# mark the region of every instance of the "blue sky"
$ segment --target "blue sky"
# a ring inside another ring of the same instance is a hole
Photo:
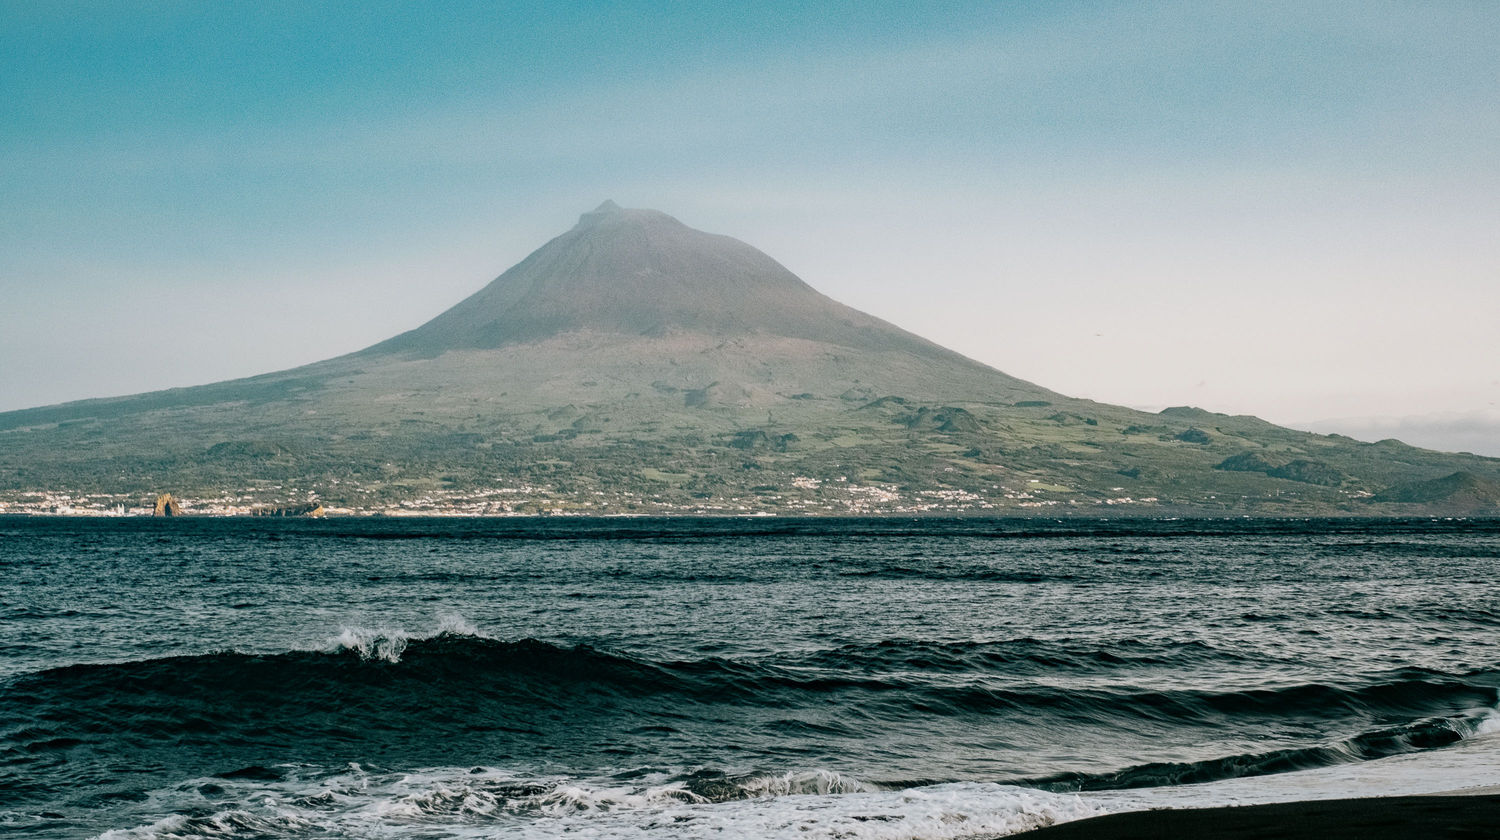
[[[301,364],[356,349],[423,321],[486,282],[604,199],[665,210],[696,227],[737,236],[775,256],[820,290],[1012,373],[1073,394],[1146,407],[1186,403],[1280,420],[1500,412],[1500,6],[1493,3],[1096,3],[546,4],[542,3],[0,3],[0,409],[211,381]]]

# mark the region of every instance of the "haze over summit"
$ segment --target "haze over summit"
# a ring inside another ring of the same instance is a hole
[[[1185,3],[1124,8],[948,6],[941,15],[893,4],[687,11],[666,18],[627,6],[499,12],[480,5],[425,10],[374,3],[353,14],[336,6],[258,10],[113,6],[83,17],[43,6],[0,11],[0,91],[9,105],[0,152],[0,286],[0,410],[206,383],[309,363],[383,340],[436,315],[608,195],[750,241],[831,297],[1019,377],[1065,392],[1129,405],[1194,405],[1284,421],[1449,414],[1480,416],[1496,407],[1498,176],[1491,140],[1500,121],[1492,79],[1500,37],[1493,8],[1341,5],[1224,10]]]

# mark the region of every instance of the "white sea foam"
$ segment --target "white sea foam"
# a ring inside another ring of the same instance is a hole
[[[773,775],[758,776],[740,783],[749,797],[780,796],[806,794],[815,794],[819,795],[872,792],[878,789],[854,777],[825,770],[816,770]]]
[[[651,774],[630,781],[529,776],[491,768],[439,768],[410,773],[369,773],[355,765],[329,774],[292,768],[284,782],[204,780],[175,787],[169,796],[193,798],[174,807],[202,807],[208,804],[195,793],[199,782],[215,781],[232,803],[208,818],[169,817],[138,828],[107,832],[100,840],[175,840],[188,837],[299,837],[320,833],[349,838],[385,838],[414,835],[457,840],[575,836],[605,840],[755,838],[762,840],[845,838],[853,840],[947,840],[1000,837],[1089,816],[1142,809],[1244,805],[1300,800],[1434,793],[1500,784],[1500,736],[1480,733],[1452,747],[1320,769],[1183,786],[1069,795],[996,784],[956,783],[885,792],[844,774],[813,771],[731,780],[745,798],[715,802],[666,774]]]
[[[992,784],[954,784],[881,792],[856,779],[819,770],[742,780],[744,799],[715,803],[661,774],[627,783],[606,779],[527,778],[491,769],[438,769],[416,773],[376,775],[353,769],[330,776],[281,782],[217,781],[237,803],[210,817],[190,820],[176,815],[138,828],[108,832],[99,840],[174,840],[185,837],[297,837],[320,832],[348,838],[382,838],[415,834],[429,838],[551,838],[565,835],[612,840],[725,838],[891,840],[941,840],[996,837],[1106,812],[1106,807],[1081,797]]]
[[[349,650],[358,654],[361,659],[370,660],[381,660],[394,663],[399,661],[410,641],[411,636],[403,631],[387,628],[376,629],[346,626],[341,628],[339,635],[331,639],[325,647],[331,650]]]
[[[321,649],[331,652],[345,650],[353,651],[362,659],[384,661],[394,663],[398,662],[410,643],[446,634],[478,637],[482,635],[475,626],[458,613],[447,612],[438,615],[436,629],[427,633],[411,633],[402,629],[383,626],[375,628],[348,625],[341,627],[339,634],[326,640]]]
[[[108,831],[98,836],[98,840],[197,840],[211,838],[290,837],[321,831],[321,827],[315,822],[284,811],[263,815],[242,808],[224,811],[203,817],[190,817],[174,814],[147,826],[129,829]]]
[[[1475,723],[1473,735],[1478,736],[1490,735],[1500,733],[1500,709],[1487,709]]]
[[[1143,809],[1247,805],[1303,800],[1438,793],[1500,784],[1500,712],[1476,709],[1472,734],[1451,747],[1303,771],[1190,785],[1070,795],[999,784],[953,783],[897,791],[881,790],[855,777],[819,770],[712,780],[708,786],[665,773],[583,779],[517,773],[495,768],[438,768],[406,773],[373,773],[354,765],[332,772],[289,766],[282,781],[202,779],[153,795],[150,811],[223,809],[205,818],[168,817],[137,828],[106,832],[100,840],[178,840],[190,837],[237,838],[294,838],[320,833],[349,838],[425,837],[464,840],[574,836],[604,840],[705,840],[709,838],[895,840],[951,840],[1001,837],[1080,818]],[[207,782],[225,791],[211,803],[196,791]]]
[[[444,772],[408,774],[392,786],[393,797],[380,807],[384,814],[420,818],[465,814],[527,814],[553,817],[666,808],[681,805],[709,805],[722,800],[762,800],[790,796],[828,796],[856,793],[876,793],[879,789],[857,778],[825,770],[804,771],[723,780],[725,795],[711,796],[665,774],[655,774],[626,785],[612,780],[522,779],[507,773],[480,769],[457,776]]]
[[[476,626],[465,619],[461,614],[454,612],[439,613],[437,633],[442,634],[447,634],[469,636],[480,636],[479,631]]]

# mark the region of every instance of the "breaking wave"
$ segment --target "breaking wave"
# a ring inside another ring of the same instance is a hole
[[[301,759],[316,764],[358,762],[395,767],[483,764],[500,757],[543,756],[571,768],[617,766],[648,758],[692,766],[700,743],[732,743],[749,766],[771,766],[838,754],[853,771],[894,735],[958,746],[978,733],[1000,733],[1014,744],[1030,730],[1066,727],[1072,731],[1240,733],[1238,744],[1270,740],[1271,749],[1233,751],[1204,759],[1021,778],[998,769],[990,781],[1021,781],[1055,790],[1089,790],[1186,783],[1338,764],[1442,747],[1494,727],[1500,672],[1452,674],[1414,667],[1376,674],[1356,684],[1299,683],[1234,691],[1131,687],[1128,677],[1162,667],[1189,669],[1234,655],[1200,643],[1117,642],[1104,646],[1026,638],[990,643],[940,643],[900,640],[757,659],[652,660],[589,647],[485,638],[457,617],[429,636],[347,628],[323,649],[264,654],[231,651],[121,663],[67,666],[11,678],[0,696],[0,764],[12,790],[44,765],[80,784],[99,771],[89,757],[124,753],[190,765],[207,775],[275,765],[286,744],[297,743]],[[709,775],[682,788],[712,800],[741,782]],[[888,788],[965,779],[922,773],[861,783]],[[1077,680],[1063,688],[1028,676],[1065,673],[1108,675],[1111,681]],[[776,776],[750,775],[772,793]]]

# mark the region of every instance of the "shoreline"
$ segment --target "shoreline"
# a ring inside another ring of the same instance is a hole
[[[1471,790],[1422,795],[1299,801],[1271,804],[1134,811],[1081,819],[1014,835],[1029,840],[1108,840],[1244,840],[1270,838],[1281,840],[1407,840],[1411,838],[1491,838],[1500,833],[1500,797],[1492,785]]]
[[[0,509],[0,518],[67,520],[171,519],[318,520],[410,520],[433,519],[498,520],[527,519],[647,519],[670,520],[733,520],[774,518],[786,520],[833,521],[931,520],[936,521],[1015,521],[1185,523],[1227,522],[1318,523],[1350,525],[1381,523],[1430,524],[1448,522],[1500,522],[1500,513],[1463,514],[1323,513],[1314,515],[1183,512],[1144,512],[1125,510],[1106,512],[1069,510],[1031,511],[979,511],[781,512],[761,510],[735,513],[708,511],[613,512],[570,510],[479,513],[439,510],[375,510],[335,508],[319,515],[204,511],[191,510],[167,516],[155,515],[148,509],[136,508],[123,513],[86,509],[64,512]]]

